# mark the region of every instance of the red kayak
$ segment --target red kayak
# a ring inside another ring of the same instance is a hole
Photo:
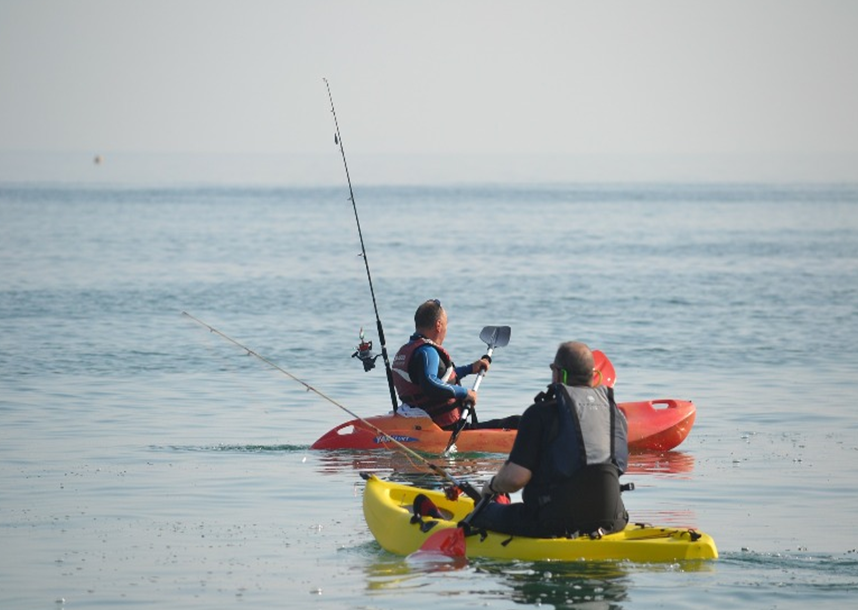
[[[408,417],[391,414],[363,419],[354,419],[338,426],[326,433],[312,445],[311,449],[368,449],[387,448],[390,444],[388,436],[415,450],[430,453],[444,453],[451,436],[451,432],[443,430],[427,417]],[[665,451],[675,448],[687,437],[695,420],[696,408],[692,401],[668,399],[621,403],[617,404],[627,418],[629,447],[633,451]],[[459,452],[507,453],[511,450],[516,431],[499,429],[462,430],[454,444]]]

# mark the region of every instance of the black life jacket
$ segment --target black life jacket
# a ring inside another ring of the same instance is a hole
[[[582,470],[602,471],[613,480],[626,470],[628,459],[627,420],[615,403],[612,389],[604,386],[592,387],[567,386],[559,383],[550,386],[549,391],[538,396],[537,402],[553,400],[553,405],[545,405],[556,410],[555,425],[545,432],[542,441],[545,450],[538,470],[523,491],[523,500],[534,508],[542,506],[555,499],[574,495],[573,487]]]
[[[440,400],[431,398],[425,394],[419,384],[413,381],[414,377],[412,368],[413,362],[413,356],[416,350],[424,345],[429,345],[437,351],[440,359],[439,368],[437,374],[438,378],[452,385],[460,385],[450,355],[444,348],[421,335],[413,335],[410,341],[399,349],[394,358],[391,367],[394,374],[394,386],[401,401],[411,406],[420,408],[426,411],[437,425],[443,427],[456,423],[462,417],[458,402],[455,398]]]

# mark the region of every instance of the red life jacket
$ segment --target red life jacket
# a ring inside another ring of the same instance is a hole
[[[453,398],[441,400],[431,398],[425,394],[419,384],[412,381],[411,368],[413,356],[416,350],[424,345],[430,345],[437,351],[441,360],[437,376],[448,384],[459,385],[450,355],[443,347],[422,336],[418,336],[399,349],[393,360],[392,367],[394,374],[394,386],[401,401],[411,406],[420,408],[426,411],[437,425],[443,427],[456,423],[461,417],[461,410],[457,399]]]

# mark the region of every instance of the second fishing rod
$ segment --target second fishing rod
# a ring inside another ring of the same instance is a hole
[[[236,346],[248,354],[300,384],[308,391],[313,393],[339,408],[375,431],[388,442],[411,457],[423,463],[435,473],[443,477],[476,502],[480,500],[480,494],[469,482],[459,480],[446,470],[389,435],[382,430],[349,409],[310,384],[304,381],[289,371],[212,326],[187,312],[182,311],[182,315]]]

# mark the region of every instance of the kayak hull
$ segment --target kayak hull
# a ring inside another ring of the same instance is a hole
[[[429,417],[406,417],[394,414],[351,420],[334,428],[321,437],[312,445],[311,449],[355,449],[359,450],[387,448],[391,438],[415,450],[431,453],[442,453],[446,448],[452,434],[440,428]],[[674,448],[684,441],[692,428],[696,415],[694,402],[671,399],[657,400],[620,403],[619,408],[625,413],[628,423],[629,450],[634,451],[666,451]],[[494,429],[462,430],[456,441],[456,450],[462,452],[510,453],[516,430]]]
[[[490,532],[485,537],[480,534],[464,537],[464,555],[469,558],[477,557],[531,561],[594,561],[670,562],[684,560],[710,560],[719,557],[714,540],[707,534],[690,529],[630,524],[625,530],[594,539],[589,537],[537,539]],[[400,555],[409,555],[419,550],[430,548],[436,539],[445,537],[446,531],[452,539],[459,522],[473,509],[474,501],[464,495],[452,501],[441,491],[422,489],[381,480],[373,475],[369,475],[363,497],[363,509],[366,522],[375,539],[387,551]],[[439,509],[443,518],[424,517],[416,522],[412,522],[414,498],[420,493],[425,494]]]

